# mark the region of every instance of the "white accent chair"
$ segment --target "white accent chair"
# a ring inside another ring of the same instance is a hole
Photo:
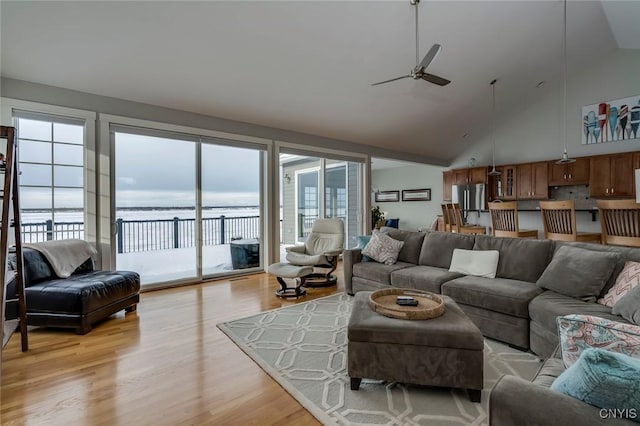
[[[332,273],[336,270],[339,255],[342,254],[345,234],[344,229],[344,222],[340,219],[318,219],[313,223],[311,231],[304,244],[286,248],[286,260],[293,265],[330,269],[325,273],[316,272],[306,276],[305,287],[323,287],[337,284],[337,279]]]

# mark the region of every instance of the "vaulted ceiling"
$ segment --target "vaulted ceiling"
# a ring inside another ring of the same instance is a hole
[[[290,1],[286,2],[1,2],[2,76],[338,139],[448,160],[464,149],[463,135],[485,132],[491,118],[490,81],[497,77],[500,82],[498,103],[502,112],[537,98],[539,81],[556,82],[560,79],[562,1],[421,1],[420,6],[420,57],[436,42],[444,48],[428,70],[454,81],[444,88],[411,78],[371,88],[373,82],[406,74],[415,65],[414,10],[407,0],[355,2]],[[570,73],[619,48],[601,3],[596,1],[568,2],[568,44]]]

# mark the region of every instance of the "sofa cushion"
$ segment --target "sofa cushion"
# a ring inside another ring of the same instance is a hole
[[[31,286],[25,290],[28,309],[30,313],[49,313],[79,315],[83,315],[91,312],[117,300],[126,298],[138,293],[140,288],[140,278],[137,273],[126,271],[97,271],[86,274],[76,275],[63,279],[55,279],[39,283]]]
[[[537,240],[518,238],[499,238],[483,235],[476,235],[473,250],[498,250],[500,254],[496,276],[498,277],[530,282],[535,283],[542,274],[552,258],[553,244],[551,240]]]
[[[417,289],[437,293],[441,293],[441,286],[443,283],[462,276],[462,274],[454,272],[450,272],[445,269],[427,266],[417,266],[398,270],[391,272],[391,284],[396,287]]]
[[[603,297],[614,284],[618,276],[623,269],[626,261],[631,261],[640,262],[640,251],[638,248],[587,243],[577,242],[572,242],[554,241],[554,252],[564,246],[577,247],[599,252],[612,253],[618,253],[620,258],[609,280],[600,293],[600,297]]]
[[[23,252],[25,281],[25,287],[27,287],[52,278],[57,278],[48,262],[40,252],[29,248],[23,248]],[[15,253],[12,257],[13,262],[15,263]],[[16,269],[15,264],[11,265],[14,270]]]
[[[391,265],[387,265],[376,262],[371,262],[361,263],[361,262],[353,265],[353,276],[362,278],[384,284],[391,285],[391,273],[394,271],[415,266],[413,264],[401,262],[397,262]]]
[[[640,325],[640,286],[636,286],[614,305],[612,309],[613,314],[621,316],[633,324]]]
[[[539,323],[547,330],[557,335],[556,317],[572,314],[592,315],[616,321],[626,322],[623,318],[612,314],[611,308],[595,303],[589,303],[567,296],[556,293],[552,291],[547,291],[535,297],[529,304],[529,313],[531,320]]]
[[[470,275],[489,278],[495,278],[500,253],[496,250],[467,250],[455,248],[453,254],[451,264],[449,271],[456,272],[466,275]]]
[[[473,234],[462,234],[446,232],[430,232],[425,236],[418,262],[421,265],[430,266],[448,269],[450,266],[454,248],[467,249],[472,249],[475,237]]]
[[[552,390],[571,396],[595,407],[603,408],[605,412],[612,410],[635,413],[632,418],[637,421],[636,417],[640,410],[640,360],[636,359],[624,354],[612,352],[599,348],[589,348],[584,351],[576,363],[563,372],[554,382],[551,387]]]
[[[578,299],[594,302],[611,276],[620,258],[620,254],[594,251],[576,247],[564,246],[555,252],[552,260],[538,280],[537,285],[543,288]]]
[[[452,297],[456,302],[523,318],[528,318],[528,305],[533,298],[542,293],[542,290],[532,283],[501,278],[492,279],[488,278],[471,276],[465,276],[447,282],[442,285],[442,294]]]
[[[389,227],[382,227],[381,231],[386,233],[395,240],[403,241],[404,245],[401,250],[398,256],[398,261],[403,262],[418,264],[419,257],[425,235],[424,232],[409,231],[397,229]]]
[[[536,376],[532,381],[532,383],[549,388],[555,380],[561,374],[565,371],[565,367],[562,359],[554,357],[547,359],[536,375]]]

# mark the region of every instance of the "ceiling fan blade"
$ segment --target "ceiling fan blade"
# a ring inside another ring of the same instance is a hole
[[[425,69],[435,58],[441,50],[442,48],[440,44],[434,44],[424,57],[418,66],[417,69]]]
[[[410,75],[406,75],[404,76],[395,78],[388,80],[383,81],[372,84],[370,85],[373,86],[374,86],[386,83],[391,82],[402,79],[407,78],[412,76]]]
[[[427,73],[423,73],[423,74],[421,78],[427,81],[440,86],[444,86],[448,85],[451,81],[435,75]]]

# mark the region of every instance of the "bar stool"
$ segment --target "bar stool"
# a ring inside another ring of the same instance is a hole
[[[544,225],[545,239],[565,241],[594,242],[601,242],[601,233],[583,232],[577,232],[576,226],[575,203],[572,199],[565,201],[540,201],[540,207]]]
[[[451,225],[452,231],[450,232],[455,232],[463,234],[485,234],[487,229],[483,226],[471,225],[464,225],[463,223],[461,211],[460,207],[458,203],[451,203],[451,210],[453,213],[451,217],[452,221]]]
[[[496,237],[530,238],[538,238],[538,230],[519,230],[518,219],[517,202],[513,201],[514,202],[492,202],[488,203],[492,229],[492,235]]]
[[[600,218],[602,233],[602,243],[608,245],[618,245],[636,247],[640,247],[640,205],[634,200],[597,200]]]

